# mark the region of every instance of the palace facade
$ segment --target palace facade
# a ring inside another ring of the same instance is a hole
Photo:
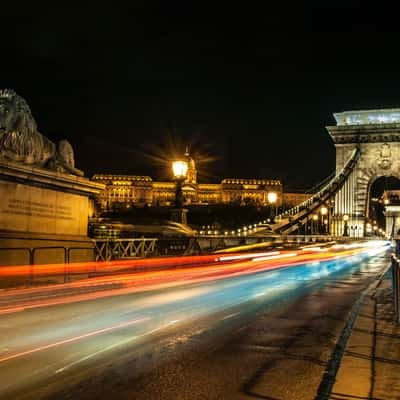
[[[290,193],[283,193],[282,185],[279,180],[263,179],[250,179],[228,178],[224,179],[219,183],[198,183],[196,165],[192,157],[186,151],[185,155],[188,162],[187,178],[182,187],[185,203],[200,205],[237,203],[242,205],[251,204],[268,205],[268,193],[273,192],[277,195],[276,206],[290,206],[298,204],[307,199],[310,195]],[[149,176],[96,174],[92,177],[92,181],[104,184],[105,188],[97,197],[97,204],[101,211],[112,210],[115,206],[128,208],[135,206],[170,206],[174,202],[176,185],[174,181],[156,182]]]

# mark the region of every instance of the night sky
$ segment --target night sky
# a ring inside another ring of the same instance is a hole
[[[76,163],[89,176],[98,172],[141,174],[166,179],[169,172],[160,159],[166,160],[189,144],[193,154],[199,158],[200,180],[219,182],[223,177],[280,178],[286,189],[307,189],[330,174],[334,168],[334,147],[324,126],[334,123],[332,112],[363,108],[400,107],[399,28],[398,12],[388,2],[338,1],[278,2],[265,2],[262,8],[251,2],[240,2],[236,7],[233,2],[177,1],[155,1],[108,2],[98,0],[83,2],[74,9],[71,4],[63,8],[56,2],[46,8],[33,1],[31,6],[16,5],[2,10],[2,36],[1,87],[13,88],[28,101],[41,132],[54,141],[67,137],[75,149]]]

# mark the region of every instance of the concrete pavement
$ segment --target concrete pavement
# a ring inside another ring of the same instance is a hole
[[[394,322],[394,312],[390,271],[368,292],[363,301],[351,335],[347,343],[330,399],[335,400],[366,399],[385,400],[400,399],[400,326]]]

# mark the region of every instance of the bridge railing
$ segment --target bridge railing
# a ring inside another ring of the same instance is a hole
[[[336,186],[343,177],[347,177],[352,171],[358,160],[360,155],[360,151],[357,147],[353,152],[351,156],[348,161],[339,173],[335,174],[335,175],[325,186],[312,196],[308,199],[298,205],[293,207],[280,215],[281,216],[290,215],[294,215],[303,209],[306,209],[316,201],[318,201],[325,193],[330,193],[332,189]],[[341,189],[339,187],[337,190]]]
[[[43,264],[46,254],[39,254],[40,252],[44,252],[57,251],[59,260],[64,263],[69,263],[74,261],[73,252],[83,251],[93,254],[94,248],[93,246],[46,246],[24,247],[0,247],[0,265],[23,265]],[[14,255],[18,252],[18,260],[20,261],[15,264],[15,259],[13,263],[8,262],[4,262],[2,257],[6,256],[5,260],[9,261],[10,256],[8,258],[6,252],[8,252]],[[42,259],[39,257],[42,256]]]
[[[394,255],[392,255],[392,277],[393,293],[393,297],[395,312],[395,319],[397,323],[400,323],[400,260]]]
[[[298,223],[303,221],[310,214],[317,209],[336,194],[343,186],[349,176],[354,169],[360,157],[360,152],[359,148],[356,148],[343,168],[326,185],[310,198],[300,204],[281,214],[276,217],[277,221],[278,221],[274,228],[280,233],[291,233],[299,228]]]
[[[143,258],[155,254],[156,248],[156,243],[158,239],[154,238],[137,238],[133,239],[95,239],[95,261],[109,261],[113,259]]]
[[[328,183],[333,179],[336,175],[335,171],[328,176],[320,182],[315,185],[310,189],[309,189],[304,193],[308,194],[312,194],[312,195],[318,192]]]

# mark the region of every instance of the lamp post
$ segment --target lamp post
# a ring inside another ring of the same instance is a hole
[[[344,216],[343,214],[344,227],[343,232],[343,236],[349,236],[348,229],[348,223],[349,217],[346,213]]]
[[[366,225],[366,231],[365,229],[366,234],[364,235],[369,236],[372,232],[372,224],[368,222]]]
[[[272,224],[274,221],[275,215],[277,214],[276,210],[277,204],[276,205],[278,196],[276,192],[268,192],[267,196],[268,202],[271,208],[270,209],[270,217]],[[275,204],[275,208],[274,206]]]
[[[312,218],[313,218],[313,223],[312,227],[313,225],[312,234],[314,235],[319,233],[318,230],[318,215],[316,214],[314,214]]]
[[[186,180],[188,167],[188,162],[181,160],[177,160],[172,162],[172,168],[174,179],[176,183],[175,200],[175,208],[171,212],[171,218],[173,221],[185,224],[187,223],[187,214],[188,210],[183,208],[183,203],[184,201],[182,187],[183,182]]]
[[[327,227],[328,229],[329,220],[327,219],[325,219],[325,217],[328,213],[328,208],[324,206],[322,206],[320,210],[320,211],[322,218],[321,218],[323,226],[323,233],[328,234]]]

